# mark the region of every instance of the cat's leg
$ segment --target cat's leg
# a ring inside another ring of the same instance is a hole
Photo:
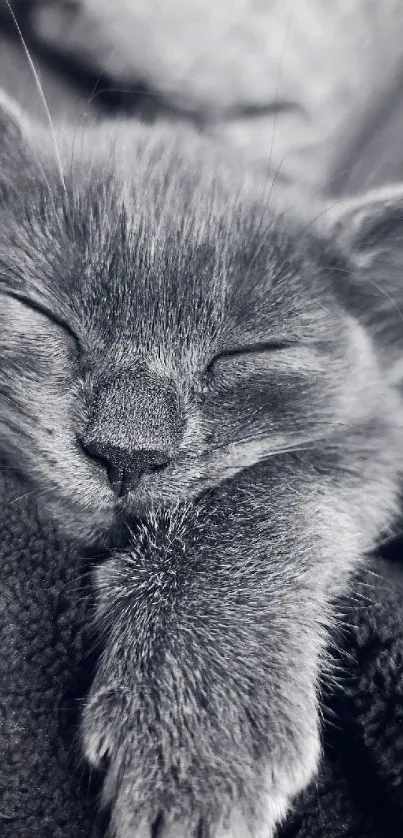
[[[84,712],[83,729],[85,755],[94,766],[108,760],[103,799],[112,806],[112,820],[115,838],[131,838],[140,827],[145,833],[162,810],[165,820],[161,838],[193,838],[201,821],[209,838],[267,838],[285,815],[294,796],[310,781],[317,767],[320,750],[316,683],[323,636],[319,628],[325,609],[321,589],[314,591],[315,577],[304,564],[309,535],[296,522],[284,530],[284,506],[277,487],[278,522],[273,509],[269,524],[258,503],[249,508],[250,492],[241,493],[238,504],[233,505],[233,495],[222,498],[222,509],[198,511],[160,531],[154,522],[131,551],[114,556],[100,567],[96,579],[99,627],[106,640],[98,671]]]
[[[106,639],[99,667],[84,713],[83,728],[84,751],[95,766],[108,757],[103,799],[112,807],[112,835],[116,838],[131,838],[139,828],[142,838],[158,817],[163,818],[158,838],[223,838],[268,838],[285,816],[296,794],[314,777],[320,754],[318,680],[325,666],[327,634],[333,620],[332,599],[345,589],[365,550],[387,520],[397,494],[396,485],[382,464],[382,496],[375,457],[360,458],[360,468],[347,469],[341,456],[339,468],[333,451],[320,461],[291,457],[253,477],[253,493],[247,480],[222,488],[213,505],[208,497],[162,527],[154,515],[128,552],[113,556],[99,568],[96,580],[99,626]]]

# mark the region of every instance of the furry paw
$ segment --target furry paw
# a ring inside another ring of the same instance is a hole
[[[171,750],[168,740],[173,738],[168,722],[165,730],[166,742],[158,742],[155,720],[142,734],[137,728],[139,707],[132,695],[113,689],[101,689],[92,695],[85,711],[83,729],[85,754],[90,763],[98,767],[107,765],[103,795],[104,804],[111,807],[110,838],[183,838],[272,838],[278,825],[283,821],[295,796],[307,785],[316,771],[320,753],[319,738],[316,727],[306,729],[304,740],[298,747],[292,737],[289,743],[284,743],[277,759],[254,761],[227,751],[227,766],[222,765],[212,749],[212,743],[205,743],[211,750],[210,761],[196,763],[179,747]],[[243,778],[238,777],[241,759],[245,760]],[[162,749],[169,747],[171,765]]]

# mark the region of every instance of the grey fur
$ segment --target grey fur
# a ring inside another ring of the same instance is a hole
[[[396,280],[403,260],[399,225],[391,236],[382,220],[401,216],[403,189],[328,213],[325,228],[315,234],[314,209],[290,216],[241,170],[189,130],[118,123],[57,135],[57,148],[43,129],[29,126],[4,99],[0,124],[0,448],[4,460],[18,469],[37,494],[41,510],[55,518],[68,534],[90,543],[112,528],[117,509],[133,530],[125,551],[114,551],[96,573],[97,626],[104,639],[103,653],[83,718],[83,748],[94,765],[109,758],[103,797],[112,804],[111,833],[119,838],[148,838],[158,817],[163,838],[207,835],[211,838],[270,838],[296,793],[312,779],[320,755],[317,676],[326,663],[326,637],[333,618],[332,603],[366,553],[394,521],[403,462],[402,404],[399,372],[402,288]],[[138,487],[117,502],[102,464],[85,456],[79,440],[116,444],[127,458],[149,439],[168,448],[173,461],[162,473],[142,476]],[[394,300],[388,290],[391,264],[398,267],[393,279]]]

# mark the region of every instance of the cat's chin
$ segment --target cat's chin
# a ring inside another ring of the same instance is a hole
[[[139,522],[154,524],[161,515],[164,520],[179,508],[189,504],[193,505],[199,496],[195,490],[192,493],[185,480],[177,482],[175,489],[168,481],[167,485],[162,481],[143,481],[136,490],[116,499],[112,492],[105,491],[105,486],[101,486],[85,496],[68,499],[64,493],[56,497],[48,494],[40,500],[42,516],[52,520],[62,534],[70,540],[76,541],[85,547],[89,547],[101,544],[107,547],[124,547],[130,539],[131,534]]]
[[[43,510],[45,516],[52,519],[61,533],[70,540],[78,542],[80,546],[87,548],[100,546],[124,549],[131,540],[133,533],[140,522],[147,522],[151,514],[153,522],[159,513],[167,512],[168,504],[153,504],[149,502],[112,504],[95,509],[85,509],[75,504],[70,506],[49,502]],[[171,505],[176,507],[177,503]]]
[[[63,536],[70,540],[77,541],[80,545],[89,546],[106,543],[110,537],[110,533],[116,528],[116,513],[113,505],[100,505],[98,509],[85,509],[75,504],[69,506],[65,503],[48,501],[45,505],[44,511],[46,516],[51,518]]]

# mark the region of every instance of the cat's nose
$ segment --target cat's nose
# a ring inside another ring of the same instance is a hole
[[[164,468],[176,457],[182,440],[185,420],[183,404],[175,383],[158,375],[143,365],[138,364],[132,370],[118,373],[93,384],[88,402],[88,417],[86,425],[80,431],[81,444],[87,454],[104,465],[115,494],[119,497],[135,490],[141,477]]]
[[[131,490],[135,489],[141,476],[163,470],[169,463],[171,458],[168,452],[162,450],[147,448],[129,451],[117,446],[106,444],[102,441],[93,440],[83,446],[87,454],[105,465],[109,481],[117,497],[121,497]]]

